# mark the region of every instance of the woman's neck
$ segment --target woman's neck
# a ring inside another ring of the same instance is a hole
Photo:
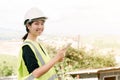
[[[37,36],[32,35],[28,33],[28,35],[27,39],[29,39],[33,41],[36,41],[37,37]]]

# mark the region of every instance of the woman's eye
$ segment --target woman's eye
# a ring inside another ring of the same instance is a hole
[[[35,25],[39,25],[39,23],[35,23]]]
[[[44,25],[44,23],[41,23],[41,25]]]
[[[42,23],[36,22],[35,25],[44,25],[44,23]]]

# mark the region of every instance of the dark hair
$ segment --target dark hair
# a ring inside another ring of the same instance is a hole
[[[26,28],[27,33],[22,37],[23,42],[25,39],[26,41],[27,35],[28,37],[29,30],[26,24],[30,25],[34,22],[32,21],[29,22],[29,19],[28,19],[24,21],[24,24]]]

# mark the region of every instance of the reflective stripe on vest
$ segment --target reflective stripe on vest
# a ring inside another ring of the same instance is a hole
[[[27,43],[32,45],[36,53],[36,54],[38,57],[42,65],[46,64],[45,63],[42,57],[36,47],[30,42],[26,41],[25,43],[24,41],[24,44]],[[51,76],[48,80],[53,80],[57,78],[57,75],[55,74]],[[26,80],[34,80],[34,76],[31,74],[30,76],[25,79]]]
[[[25,79],[26,80],[34,80],[34,76],[31,74],[30,76]]]
[[[48,80],[53,80],[57,78],[57,75],[55,74],[51,76]]]
[[[28,41],[24,42],[24,43],[28,43],[32,45],[36,53],[36,54],[38,57],[42,65],[46,64],[45,63],[42,57],[39,52],[34,45],[30,42],[26,42]]]

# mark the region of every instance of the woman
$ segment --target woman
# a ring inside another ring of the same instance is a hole
[[[37,41],[37,37],[44,31],[44,24],[46,19],[47,19],[44,15],[40,10],[36,8],[34,8],[30,9],[27,13],[26,12],[25,19],[24,23],[26,28],[27,33],[23,38],[23,44],[20,50],[20,52],[18,60],[18,80],[58,80],[58,78],[55,71],[54,66],[56,63],[62,61],[64,57],[65,51],[66,53],[66,48],[60,49],[62,50],[59,50],[54,58],[50,59],[48,54],[45,49],[41,43]]]

